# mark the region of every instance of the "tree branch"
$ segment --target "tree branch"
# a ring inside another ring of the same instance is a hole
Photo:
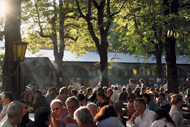
[[[75,0],[75,1],[77,5],[78,11],[81,17],[83,17],[86,21],[86,17],[82,12],[80,8],[80,6],[78,0]]]
[[[42,33],[38,31],[37,32],[41,37],[46,38],[51,38],[53,36],[51,35],[45,35]]]
[[[79,37],[74,38],[68,35],[64,36],[64,38],[68,38],[71,39],[76,42],[78,38]]]
[[[97,2],[95,1],[97,0],[92,0],[92,2],[97,9],[99,7]]]

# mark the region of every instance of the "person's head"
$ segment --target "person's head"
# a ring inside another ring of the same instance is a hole
[[[93,103],[89,103],[88,105],[87,103],[87,106],[92,113],[94,117],[98,112],[98,108],[97,105]]]
[[[27,103],[23,100],[19,101],[23,104],[23,114],[24,116],[27,112],[28,107]]]
[[[186,80],[187,84],[190,85],[190,78],[189,76]]]
[[[142,99],[144,99],[146,103],[146,104],[150,104],[149,103],[151,100],[150,96],[148,95],[150,94],[145,93],[144,95],[143,93]]]
[[[80,105],[79,102],[78,98],[74,97],[76,96],[72,96],[68,98],[67,98],[66,102],[65,102],[68,110],[71,116],[73,116],[74,113],[77,108],[79,108]]]
[[[94,123],[94,118],[91,112],[87,107],[83,106],[81,107],[80,107],[77,109],[76,110],[74,113],[74,118],[77,122],[80,127],[82,124],[89,123]]]
[[[62,111],[64,107],[61,101],[62,100],[56,99],[55,99],[51,101],[50,106],[51,109],[54,113],[55,111],[58,117]]]
[[[116,111],[115,110],[114,106],[110,105],[106,105],[101,108],[100,109],[96,116],[95,117],[95,121],[100,121],[110,117],[118,117],[118,115]]]
[[[160,89],[160,93],[163,93],[164,92],[164,88],[162,86]]]
[[[130,94],[132,93],[132,90],[129,86],[127,89],[127,93]]]
[[[175,125],[168,112],[166,109],[160,108],[162,109],[158,109],[155,114],[153,118],[153,120],[159,120],[165,118],[166,118],[166,120],[174,125]]]
[[[107,88],[108,90],[107,86],[104,86],[103,89],[104,89],[104,93],[107,93]]]
[[[36,89],[38,90],[35,90],[34,94],[36,94],[34,95],[38,97],[42,96],[42,91],[40,89]]]
[[[50,90],[50,93],[54,95],[56,94],[56,89],[57,91],[56,87],[52,87]]]
[[[159,95],[159,99],[160,101],[165,100],[165,95],[166,94],[162,93]]]
[[[18,124],[22,122],[23,114],[23,104],[21,102],[17,101],[12,101],[9,105],[7,109],[7,112],[6,113],[8,118],[14,125]]]
[[[140,88],[137,84],[137,87],[134,89],[137,90],[140,92]]]
[[[68,88],[64,87],[62,87],[61,89],[60,87],[59,94],[59,95],[61,99],[65,98],[68,94],[69,92]]]
[[[14,95],[12,93],[8,92],[7,92],[3,94],[2,97],[2,101],[4,105],[8,104],[14,100]]]
[[[169,98],[168,97],[168,90],[166,90],[164,94],[165,94],[165,99]]]
[[[73,96],[77,96],[78,91],[76,89],[72,89],[71,92],[72,97]]]
[[[69,94],[73,88],[73,86],[71,85],[68,86]]]
[[[81,83],[81,79],[79,78],[77,78],[77,83]]]
[[[127,105],[127,106],[129,113],[133,114],[135,111],[134,105],[134,101],[129,101]]]
[[[134,94],[136,98],[140,97],[140,92],[138,90],[134,90]]]
[[[72,80],[75,81],[75,77],[72,77]]]
[[[35,114],[34,118],[37,123],[44,123],[49,126],[51,121],[51,115],[50,117],[51,112],[49,108],[43,107],[38,108],[35,112]]]
[[[85,91],[85,86],[81,86],[81,90],[84,91]]]
[[[134,83],[134,79],[130,78],[129,81],[129,83]]]
[[[93,92],[91,87],[90,87],[88,89],[87,87],[87,92],[90,96]]]
[[[153,88],[151,88],[151,91],[154,95],[155,93],[155,89]]]
[[[155,99],[155,94],[151,93],[149,93],[149,94],[151,101],[153,101],[154,103]]]
[[[180,85],[178,88],[179,92],[183,91],[182,90],[182,87]]]
[[[173,94],[171,97],[171,104],[175,105],[180,108],[182,107],[183,101],[183,96],[180,94]]]
[[[118,90],[118,87],[116,86],[115,85],[114,90]]]
[[[79,101],[81,101],[85,100],[85,98],[84,94],[78,94],[77,97]]]
[[[143,113],[145,111],[146,107],[146,103],[144,99],[139,98],[134,101],[135,110],[138,112]]]
[[[156,93],[159,93],[159,88],[154,89],[156,90]]]
[[[113,94],[113,90],[110,88],[108,88],[107,93],[108,96],[111,96]]]
[[[122,92],[127,92],[126,87],[122,87]]]
[[[146,82],[142,79],[140,79],[139,82],[144,84]]]
[[[127,102],[127,96],[128,96],[127,92],[121,92],[119,95],[119,101],[123,102]]]
[[[150,89],[150,87],[146,87],[147,92],[150,92],[151,87]]]
[[[104,89],[100,87],[99,89],[98,87],[98,92],[103,92],[104,94]]]
[[[144,95],[147,91],[146,92],[146,87],[144,87],[142,88],[142,92]]]
[[[104,100],[105,96],[106,95],[102,92],[98,92],[97,95],[97,99],[100,101]]]

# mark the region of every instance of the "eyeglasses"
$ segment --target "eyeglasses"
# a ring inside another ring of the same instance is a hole
[[[54,111],[59,109],[61,107],[57,107],[59,108],[51,109]]]

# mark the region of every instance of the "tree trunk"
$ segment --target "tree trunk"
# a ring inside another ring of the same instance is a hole
[[[7,7],[9,7],[6,12],[6,17],[5,28],[4,33],[5,31],[5,55],[3,69],[3,80],[2,91],[11,91],[15,93],[16,93],[16,77],[15,79],[16,73],[16,65],[13,60],[13,52],[11,43],[17,41],[21,41],[20,29],[20,25],[21,7],[21,0],[6,0]]]
[[[157,80],[157,82],[158,87],[160,87],[162,83],[162,65],[161,60],[162,54],[158,54],[156,58],[156,63],[157,67],[156,65],[157,74],[157,78],[160,79],[161,79],[159,83]]]
[[[99,53],[100,57],[100,63],[101,67],[100,67],[102,79],[101,83],[101,87],[106,86],[108,87],[108,59],[107,54],[108,56],[107,52],[107,48],[102,46],[100,49]]]
[[[169,25],[169,28],[165,34],[164,33],[165,45],[165,51],[166,69],[166,73],[168,89],[168,93],[179,93],[178,90],[178,77],[176,63],[176,56],[175,52],[176,38],[175,39],[174,34],[171,36],[168,35],[168,33],[175,30],[174,21],[175,19],[173,18],[167,22],[164,22],[166,29]],[[171,4],[168,3],[170,3],[169,0],[164,0],[163,5],[166,9],[165,8],[164,14],[165,16],[169,16],[170,12],[172,14],[178,15],[178,9],[179,7],[178,0],[173,0]]]
[[[165,38],[165,43],[166,41],[165,47],[165,51],[166,67],[166,73],[168,88],[168,93],[178,93],[178,76],[177,72],[176,61],[175,48],[176,40],[174,36],[170,36],[172,37]]]
[[[161,40],[158,45],[157,43],[155,46],[155,50],[156,62],[157,67],[156,65],[157,74],[157,78],[160,79],[161,79],[159,83],[157,80],[157,84],[159,88],[160,87],[162,83],[162,61],[161,60],[163,48]]]

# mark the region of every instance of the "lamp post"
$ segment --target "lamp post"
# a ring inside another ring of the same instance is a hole
[[[137,75],[137,69],[136,68],[132,69],[133,71],[133,75],[136,75]],[[136,82],[136,77],[134,76],[135,78],[135,84]]]
[[[20,41],[18,41],[10,43],[12,44],[13,52],[14,60],[16,63],[16,84],[17,88],[16,93],[16,99],[19,100],[20,100],[20,84],[21,86],[20,82],[21,84],[20,80],[21,76],[20,69],[20,62],[23,62],[24,60],[26,49],[28,43]]]

